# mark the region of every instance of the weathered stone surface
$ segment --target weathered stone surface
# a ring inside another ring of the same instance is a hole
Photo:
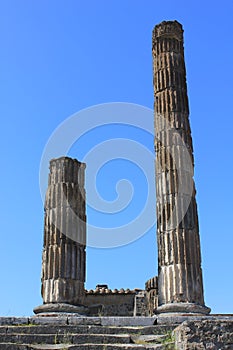
[[[147,292],[144,290],[143,290],[139,292],[135,295],[134,310],[133,316],[147,316],[148,314],[148,308],[149,310],[148,303]]]
[[[64,316],[59,316],[57,313],[56,316],[52,316],[48,317],[44,316],[34,316],[29,318],[29,323],[32,325],[67,325],[68,323],[68,317],[63,315]]]
[[[166,335],[134,335],[130,337],[135,344],[146,343],[161,342],[166,339]]]
[[[57,313],[73,313],[83,315],[87,314],[88,310],[88,308],[82,305],[78,306],[62,303],[57,303],[53,304],[51,303],[47,303],[49,304],[44,304],[35,308],[33,310],[35,314],[42,313],[46,315],[47,314],[56,312]]]
[[[101,325],[101,318],[99,317],[76,317],[75,315],[73,316],[69,316],[68,319],[68,324],[71,325]]]
[[[181,303],[174,303],[170,304],[166,304],[157,309],[156,312],[160,313],[162,309],[162,311],[166,317],[166,314],[170,313],[171,315],[173,312],[173,315],[177,313],[183,313],[184,307],[184,305]],[[209,314],[210,310],[209,308],[201,305],[199,305],[192,303],[185,303],[185,309],[186,314],[201,314],[199,315],[205,314]]]
[[[183,323],[178,327],[174,331],[176,345],[180,350],[199,349],[201,350],[208,349],[212,350],[217,349],[233,349],[233,320],[217,320],[219,319],[211,320],[206,319],[202,321],[187,321]]]
[[[171,347],[164,347],[164,345],[146,345],[126,344],[81,344],[75,345],[64,343],[65,344],[47,345],[42,344],[38,345],[30,344],[31,345],[15,344],[3,344],[2,342],[1,346],[1,350],[155,350],[153,349],[160,350],[169,350],[173,348]]]
[[[61,324],[57,321],[60,317],[38,317],[28,318],[29,322],[28,325],[9,325],[10,318],[4,318],[5,326],[0,326],[0,350],[58,349],[74,349],[93,349],[97,350],[116,349],[174,349],[174,344],[178,350],[221,349],[233,349],[233,315],[191,316],[186,315],[178,316],[173,315],[172,320],[182,322],[186,316],[186,321],[179,325],[172,324],[143,326],[142,324],[151,319],[158,322],[161,317],[157,318],[147,318],[141,317],[133,318],[116,317],[94,318],[83,318],[75,317],[76,320],[82,320],[87,325],[73,324],[74,325],[63,324],[68,321],[60,318]],[[129,325],[132,320],[139,325]],[[33,319],[37,319],[37,324],[32,324]],[[164,319],[168,321],[168,317],[164,317]],[[127,326],[122,325],[126,322]]]
[[[0,325],[21,325],[28,324],[29,322],[29,318],[27,317],[0,317]]]
[[[42,264],[42,296],[44,304],[58,304],[57,307],[54,306],[52,311],[61,312],[65,312],[64,307],[61,308],[60,304],[82,305],[85,291],[84,289],[86,258],[86,216],[85,201],[84,178],[85,164],[81,163],[74,159],[66,157],[50,160],[50,170],[48,187],[45,202],[44,237]],[[36,313],[43,312],[46,307],[43,305],[34,309]],[[70,312],[68,306],[66,312]]]
[[[173,330],[174,326],[169,325],[143,326],[101,326],[100,324],[94,325],[65,325],[51,324],[47,324],[31,325],[29,326],[0,326],[0,333],[3,334],[58,334],[63,334],[67,333],[72,334],[114,334],[147,335],[159,335],[164,334],[169,331]]]
[[[146,326],[153,325],[155,322],[155,318],[153,317],[101,317],[101,325],[104,326]]]
[[[86,294],[84,300],[84,304],[89,307],[89,315],[114,316],[133,316],[136,292],[131,291],[129,292],[123,291],[125,293],[118,291],[114,294],[112,290],[106,289],[102,290],[104,291],[98,290],[93,291]]]
[[[141,350],[155,350],[153,349],[160,350],[168,350],[173,348],[166,347],[163,345],[143,345],[129,344],[125,345],[121,344],[88,344],[72,345],[62,344],[62,346],[61,347],[51,346],[43,346],[31,345],[30,348],[25,349],[25,348],[21,349],[23,348],[16,349],[19,350],[26,350],[33,349],[38,350],[36,349],[43,350],[51,350],[55,349],[70,350]],[[6,350],[16,350],[15,348],[10,348]],[[6,349],[1,349],[4,350]]]
[[[129,344],[131,340],[130,335],[124,334],[117,335],[111,334],[88,334],[88,338],[86,334],[72,334],[65,334],[0,334],[0,343],[5,343],[5,342],[21,344],[31,344],[35,343],[40,344],[59,344],[63,343],[78,344],[83,344],[87,343],[94,344],[119,344],[117,343],[124,344]]]
[[[59,316],[55,317],[47,317],[33,316],[32,321],[37,319],[38,324],[29,323],[28,325],[16,326],[10,325],[0,326],[0,350],[12,350],[47,349],[83,349],[104,350],[109,349],[113,350],[124,349],[166,349],[161,346],[161,339],[169,337],[174,327],[173,325],[165,326],[143,326],[139,316],[138,319],[141,326],[111,326],[114,322],[120,324],[120,319],[124,320],[124,317],[119,317],[114,319],[110,317],[104,320],[107,325],[101,325],[102,318],[83,318],[76,317],[77,320],[86,322],[86,325],[73,324],[73,325],[65,324],[67,325],[57,323]],[[132,321],[130,317],[125,320],[127,324],[127,320]],[[93,324],[96,322],[100,323],[97,325]],[[138,342],[138,344],[133,344],[133,342]],[[145,317],[142,322],[145,323]],[[46,323],[42,320],[46,320]],[[63,323],[66,321],[63,319]],[[135,337],[137,334],[137,340]]]
[[[215,322],[216,318],[223,321],[233,321],[233,316],[222,316],[224,315],[218,316],[214,316],[208,315],[193,313],[194,314],[188,313],[166,313],[162,314],[159,314],[157,318],[156,319],[156,324],[159,325],[163,325],[180,324],[186,321],[202,321],[207,319],[210,321],[214,320]]]
[[[191,132],[189,121],[189,112],[183,44],[183,28],[177,21],[167,21],[155,26],[153,33],[154,90],[155,102],[155,139],[156,161],[157,225],[157,234],[159,262],[158,287],[158,307],[157,312],[194,312],[206,314],[211,310],[204,305],[199,232],[197,210],[195,195],[196,193],[193,178],[193,150]]]
[[[156,276],[154,276],[145,283],[145,287],[147,303],[147,314],[148,316],[152,316],[157,308],[158,306],[158,277]]]

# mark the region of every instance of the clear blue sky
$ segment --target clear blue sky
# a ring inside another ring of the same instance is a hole
[[[185,32],[185,51],[190,108],[190,114],[195,154],[195,175],[199,215],[206,305],[210,306],[215,313],[233,313],[232,291],[233,287],[232,251],[233,243],[232,219],[233,199],[232,181],[233,111],[233,76],[232,63],[233,53],[232,26],[233,4],[230,0],[215,3],[211,1],[146,1],[131,0],[121,1],[66,1],[54,0],[46,1],[13,0],[0,2],[0,58],[1,172],[1,206],[0,301],[0,315],[30,315],[34,306],[41,304],[40,289],[40,280],[43,225],[43,206],[39,185],[39,169],[41,157],[47,140],[58,125],[71,115],[87,107],[101,103],[116,102],[129,102],[153,108],[151,33],[154,25],[164,20],[177,20],[183,24]],[[141,238],[123,247],[108,249],[87,248],[87,289],[94,288],[97,283],[107,283],[112,288],[143,288],[146,280],[157,273],[157,258],[155,232],[154,227]],[[118,159],[100,171],[97,186],[104,199],[112,200],[116,197],[115,186],[119,179],[128,178],[134,184],[135,196],[131,209],[140,210],[144,196],[145,180],[141,171],[132,163]],[[89,147],[110,137],[128,137],[129,130],[100,128],[79,144],[73,146],[69,154],[82,160]],[[108,220],[117,225],[118,219],[114,216],[97,217],[89,207],[87,219],[94,223],[96,219],[108,226]],[[148,149],[152,148],[151,136],[137,133],[131,137],[144,144]],[[121,211],[119,219],[123,223],[126,218]],[[153,205],[150,214],[154,215]]]

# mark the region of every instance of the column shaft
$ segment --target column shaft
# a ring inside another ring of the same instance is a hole
[[[51,160],[50,165],[49,183],[46,195],[45,204],[44,237],[42,271],[42,295],[44,303],[67,303],[75,305],[82,304],[84,296],[85,268],[86,228],[85,198],[84,179],[85,164],[81,163],[76,160],[66,157]]]
[[[193,177],[193,150],[191,133],[189,121],[189,113],[183,43],[183,28],[177,21],[172,22],[168,21],[156,26],[153,32],[153,57],[154,79],[155,113],[155,134],[156,168],[157,219],[158,263],[158,300],[160,312],[169,312],[178,311],[185,312],[190,311],[204,313],[211,311],[204,306],[203,287],[197,209],[195,197],[196,192]]]

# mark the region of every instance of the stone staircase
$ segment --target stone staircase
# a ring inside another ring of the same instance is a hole
[[[131,325],[124,325],[128,322],[123,317],[121,322],[120,318],[117,318],[117,322],[110,318],[107,318],[102,322],[101,318],[89,318],[81,319],[77,317],[70,318],[44,317],[37,318],[28,318],[28,323],[24,322],[23,323],[11,321],[4,322],[0,320],[0,350],[50,350],[54,349],[67,350],[120,350],[129,349],[134,350],[145,349],[149,350],[156,349],[175,349],[172,332],[176,325],[146,325],[147,322],[141,322],[140,318]]]

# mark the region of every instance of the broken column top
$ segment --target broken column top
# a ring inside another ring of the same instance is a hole
[[[79,166],[81,166],[85,168],[86,166],[86,164],[79,161],[77,159],[65,156],[62,156],[58,158],[54,158],[50,160],[50,168],[57,163],[57,164],[60,163],[67,163],[65,164],[71,163],[75,163]]]
[[[61,157],[57,158],[55,158],[50,160],[50,165],[49,170],[50,168],[49,181],[49,185],[53,183],[64,182],[79,183],[80,187],[84,187],[84,173],[86,166],[86,164],[81,162],[76,159],[64,156]]]
[[[166,37],[175,38],[180,41],[184,40],[183,39],[183,28],[181,24],[177,21],[176,20],[174,21],[164,21],[154,27],[153,34],[152,38],[153,42],[159,37]]]

